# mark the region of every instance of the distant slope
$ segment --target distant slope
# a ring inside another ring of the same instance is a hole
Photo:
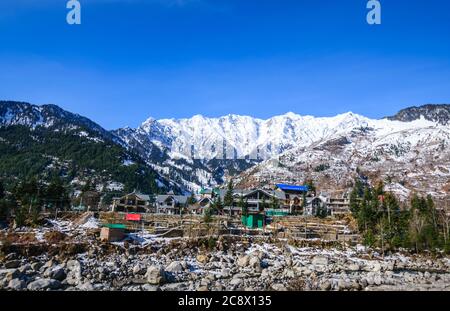
[[[409,122],[391,121],[386,119],[382,120],[367,120],[366,126],[353,128],[344,133],[338,133],[333,137],[319,140],[307,146],[298,147],[281,154],[254,167],[241,174],[238,179],[239,185],[245,187],[250,187],[270,185],[276,182],[301,183],[306,179],[313,179],[321,190],[332,192],[346,191],[351,187],[354,179],[358,176],[368,177],[372,182],[382,180],[389,189],[406,199],[413,193],[432,194],[436,197],[445,197],[450,195],[450,126],[440,124],[436,122],[428,121],[422,119]]]
[[[62,176],[76,185],[79,182],[93,179],[96,183],[112,190],[120,190],[122,184],[126,191],[137,189],[147,193],[162,191],[161,184],[170,187],[169,183],[162,178],[131,150],[127,150],[121,140],[97,124],[86,118],[66,111],[55,105],[38,106],[25,103],[0,101],[0,176],[9,179],[23,178],[37,176],[47,179],[56,174]]]
[[[443,125],[450,125],[450,104],[434,105],[429,104],[418,107],[411,107],[404,109],[400,111],[394,116],[387,118],[390,120],[395,120],[405,122],[410,122],[415,120],[419,120],[422,116],[426,120],[439,123]]]

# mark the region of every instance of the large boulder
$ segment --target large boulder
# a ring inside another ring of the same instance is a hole
[[[247,267],[249,265],[250,261],[250,256],[246,255],[242,256],[240,256],[237,261],[237,265],[240,267]]]
[[[145,274],[146,270],[145,266],[141,265],[142,264],[138,264],[134,266],[132,271],[134,275],[138,275]]]
[[[63,281],[66,277],[67,276],[65,270],[61,266],[57,266],[50,271],[50,276],[51,278],[59,281]]]
[[[312,260],[312,264],[316,266],[321,266],[328,265],[328,258],[323,256],[315,256]]]
[[[67,284],[76,286],[77,285],[78,285],[80,281],[82,276],[81,273],[81,265],[79,261],[75,260],[69,260],[66,265],[66,266],[69,271],[67,274],[66,279]]]
[[[148,283],[152,285],[161,285],[165,283],[166,281],[165,272],[161,267],[155,266],[149,266],[147,270],[146,276],[147,280]]]
[[[52,279],[38,279],[28,284],[27,289],[33,291],[38,290],[53,289],[57,289],[61,287],[61,283],[59,281]]]
[[[360,269],[360,268],[359,264],[355,263],[352,263],[348,265],[347,269],[350,271],[359,271]]]
[[[282,284],[278,283],[276,283],[271,286],[272,290],[277,291],[287,291],[286,287]]]
[[[255,256],[251,256],[248,263],[249,266],[257,270],[261,270],[261,259],[259,257]]]
[[[5,262],[5,264],[4,265],[6,269],[18,268],[20,266],[21,262],[20,260],[12,260]]]
[[[24,281],[17,278],[10,280],[8,284],[8,288],[12,290],[21,290],[25,288],[26,288],[26,283]]]
[[[178,261],[174,261],[168,265],[165,269],[165,271],[172,273],[179,273],[184,271],[184,269],[182,263]]]
[[[198,262],[204,264],[208,262],[209,261],[208,256],[207,256],[203,254],[198,254],[196,258]]]
[[[21,274],[19,270],[17,269],[11,269],[11,271],[7,273],[5,278],[9,281],[11,281],[13,279],[20,278]]]

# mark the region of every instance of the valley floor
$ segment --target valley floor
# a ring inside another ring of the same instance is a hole
[[[131,235],[127,241],[115,243],[103,243],[98,240],[99,222],[90,216],[80,224],[72,221],[53,221],[51,226],[2,232],[2,256],[0,264],[0,289],[13,290],[71,290],[176,291],[211,291],[234,290],[274,291],[293,290],[297,291],[320,290],[450,290],[450,258],[444,255],[434,256],[393,253],[382,256],[376,252],[359,245],[350,247],[342,245],[327,246],[318,240],[293,240],[274,238],[242,236],[224,236],[216,238],[164,238],[153,235]]]

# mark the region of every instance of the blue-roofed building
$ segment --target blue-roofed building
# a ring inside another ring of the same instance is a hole
[[[302,214],[303,212],[305,197],[309,190],[308,186],[304,185],[276,184],[276,188],[284,193],[286,198],[284,204],[289,207],[290,214]]]
[[[308,192],[309,188],[305,185],[301,186],[297,185],[281,184],[276,184],[276,187],[282,191],[287,192],[304,193]]]

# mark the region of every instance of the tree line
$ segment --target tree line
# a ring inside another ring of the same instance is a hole
[[[383,252],[400,248],[410,249],[418,252],[427,250],[431,251],[442,250],[450,253],[449,232],[449,214],[445,207],[437,208],[431,195],[424,197],[414,194],[408,203],[401,205],[395,195],[384,190],[384,185],[380,181],[374,188],[357,179],[350,196],[350,209],[353,216],[357,221],[358,229],[362,236],[364,244],[371,247],[380,247]]]
[[[8,221],[14,218],[14,223],[17,228],[25,225],[32,225],[37,224],[42,207],[52,210],[57,209],[67,209],[70,205],[70,200],[68,191],[64,185],[63,181],[59,178],[55,176],[50,183],[43,183],[36,178],[32,178],[16,183],[8,193],[5,189],[4,185],[0,180],[0,221]]]

